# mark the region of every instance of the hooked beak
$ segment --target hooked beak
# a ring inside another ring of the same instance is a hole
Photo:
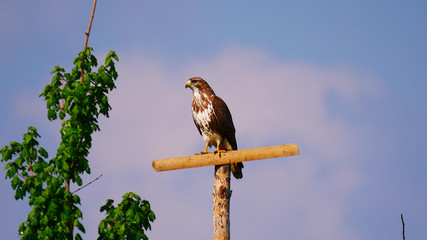
[[[186,88],[190,87],[191,85],[191,81],[190,80],[186,82],[185,87]]]

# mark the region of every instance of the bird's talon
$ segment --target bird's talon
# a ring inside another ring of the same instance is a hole
[[[214,151],[215,155],[217,153],[224,153],[227,151],[225,150],[216,150]]]

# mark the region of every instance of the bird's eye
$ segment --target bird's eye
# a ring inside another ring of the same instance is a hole
[[[191,80],[191,83],[194,84],[198,82],[197,80]]]

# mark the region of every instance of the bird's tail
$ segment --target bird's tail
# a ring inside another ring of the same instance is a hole
[[[243,176],[242,170],[244,167],[243,163],[241,162],[237,163],[235,163],[231,164],[231,169],[233,176],[237,179],[241,179]]]

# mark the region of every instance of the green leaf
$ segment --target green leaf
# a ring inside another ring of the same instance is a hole
[[[33,139],[33,136],[29,133],[24,134],[24,138],[23,136],[24,142],[22,143],[27,144]]]
[[[58,72],[59,66],[55,66],[54,69],[49,73],[53,74],[57,72]]]
[[[73,200],[75,204],[80,204],[80,197],[78,195],[74,194],[73,196]],[[78,210],[77,213],[80,214],[82,213]]]
[[[150,209],[150,213],[148,215],[150,221],[152,222],[156,219],[155,216],[154,211],[153,213]]]
[[[22,180],[17,176],[19,175],[15,175],[12,179],[11,184],[12,188],[15,189],[19,186],[23,185],[22,184]]]
[[[82,184],[82,179],[80,178],[76,178],[75,181],[78,186],[81,186]]]
[[[53,70],[50,72],[52,74],[61,72],[65,72],[65,70],[57,65],[58,66],[55,66]]]
[[[103,220],[101,221],[100,222],[98,228],[98,233],[100,234],[104,231],[105,227],[105,221]]]
[[[22,152],[20,157],[16,158],[15,162],[17,166],[22,166],[24,162],[24,158],[26,158],[26,155],[23,153],[27,153],[27,151],[25,148],[23,152]]]
[[[111,58],[106,58],[105,63],[106,66],[109,66],[111,62]]]
[[[48,154],[46,150],[44,148],[40,147],[38,151],[41,156],[45,158],[48,158]]]
[[[52,121],[57,119],[57,117],[56,112],[52,109],[48,109],[48,115],[47,113],[48,120]]]
[[[84,50],[84,52],[86,56],[90,56],[91,54],[91,52],[92,48],[90,47],[86,47]]]
[[[81,232],[85,233],[85,229],[83,225],[79,222],[78,223],[76,226]]]
[[[17,167],[16,162],[15,164],[14,162],[10,164],[8,169],[9,169],[6,174],[6,178],[12,178],[17,172]]]
[[[130,219],[134,217],[134,213],[132,209],[128,209],[126,212],[126,218],[129,218]]]
[[[40,223],[44,225],[47,225],[49,221],[48,216],[46,215],[41,219]]]
[[[18,188],[16,189],[15,198],[16,200],[21,199],[23,199],[24,195],[25,197],[25,193],[26,192],[22,191],[22,189]]]
[[[139,237],[143,239],[144,240],[148,240],[149,239],[145,234],[141,233],[139,233]]]
[[[124,235],[124,233],[126,229],[125,227],[127,227],[123,224],[121,224],[121,227],[119,223],[118,225],[117,223],[118,227],[119,225],[120,227],[119,230],[119,235]]]
[[[110,199],[108,199],[106,204],[104,205],[100,208],[100,212],[107,211],[109,210],[111,206],[114,202],[114,200]]]
[[[2,157],[1,161],[7,161],[11,159],[12,157],[12,151],[10,150],[8,146],[4,146],[0,151],[2,155]],[[6,167],[5,168],[6,170]]]
[[[115,52],[113,50],[112,53],[113,51],[112,57],[117,61],[119,61],[119,59]]]
[[[125,199],[125,198],[129,198],[129,196],[130,196],[134,193],[131,192],[127,192],[129,193],[125,193],[122,198]]]
[[[75,240],[83,240],[83,239],[79,233],[76,233],[75,238]]]
[[[58,114],[59,119],[63,120],[65,117],[65,113],[62,111],[61,110]]]
[[[95,56],[91,55],[90,57],[91,65],[96,67],[98,65],[97,60]]]
[[[19,153],[21,146],[21,144],[17,142],[11,142],[10,145],[11,145],[11,149],[14,151],[18,151]]]
[[[81,69],[82,65],[82,61],[80,60],[79,59],[76,63],[76,67],[80,69]]]
[[[33,132],[37,135],[36,136],[40,137],[37,132],[37,129],[35,127],[31,126],[29,126],[28,129],[29,132]]]
[[[30,212],[28,215],[28,219],[33,219],[35,214],[35,210],[34,209],[31,211]]]

